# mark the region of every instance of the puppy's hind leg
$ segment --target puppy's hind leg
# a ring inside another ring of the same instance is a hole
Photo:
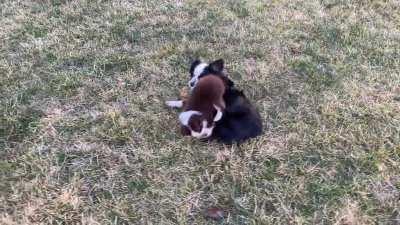
[[[214,106],[213,104],[214,108],[218,111],[217,112],[213,120],[215,122],[216,122],[222,119],[223,113],[221,107],[218,107],[218,106],[214,104]]]
[[[218,111],[217,112],[214,118],[214,122],[216,122],[222,119],[223,113],[223,112],[225,109],[225,102],[221,99],[217,104],[213,104],[214,108]]]
[[[183,101],[181,100],[178,100],[174,101],[167,101],[165,102],[167,106],[171,107],[172,108],[182,108],[183,106]]]

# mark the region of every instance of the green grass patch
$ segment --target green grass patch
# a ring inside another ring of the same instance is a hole
[[[21,141],[25,138],[33,134],[39,123],[40,118],[44,115],[42,112],[37,110],[28,108],[24,111],[20,113],[16,114],[8,114],[1,116],[1,123],[2,125],[0,131],[0,138],[6,140],[4,141],[17,142]]]

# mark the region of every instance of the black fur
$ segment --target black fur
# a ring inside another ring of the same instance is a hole
[[[226,106],[222,119],[216,123],[216,125],[213,131],[213,137],[218,140],[226,144],[239,143],[262,134],[262,121],[259,113],[242,92],[233,87],[227,89],[224,95],[224,98]]]

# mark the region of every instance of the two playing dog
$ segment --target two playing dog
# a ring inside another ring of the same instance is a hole
[[[221,59],[208,64],[197,60],[192,63],[190,70],[191,78],[188,85],[191,89],[188,100],[168,101],[166,103],[169,107],[182,108],[184,111],[180,113],[179,118],[183,135],[189,135],[201,139],[216,139],[226,144],[239,143],[251,138],[258,136],[262,133],[262,123],[260,115],[256,109],[246,97],[243,92],[235,88],[233,83],[223,72],[225,62]]]

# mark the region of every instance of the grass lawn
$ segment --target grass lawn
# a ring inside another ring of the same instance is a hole
[[[197,1],[193,0],[0,0],[0,224],[254,224],[334,224],[339,225],[400,224],[400,2],[396,0],[353,1],[349,0],[226,0]],[[179,134],[177,111],[166,108],[163,101],[176,99],[181,88],[187,85],[190,61],[198,56],[207,61],[224,58],[228,74],[260,110],[265,127],[265,134],[238,147],[214,143],[203,143]],[[205,217],[204,210],[217,206],[225,211],[225,219],[216,221]]]

